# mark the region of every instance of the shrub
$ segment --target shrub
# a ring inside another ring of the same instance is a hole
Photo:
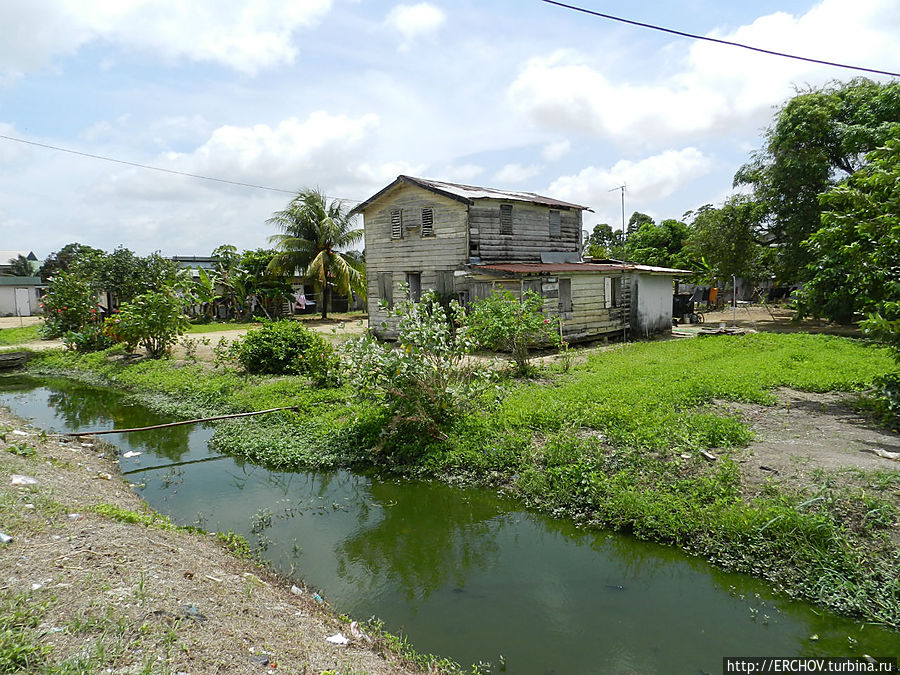
[[[49,290],[42,300],[45,319],[44,324],[44,332],[49,337],[60,337],[69,332],[78,332],[98,317],[98,307],[95,294],[87,280],[73,273],[60,272],[53,278]]]
[[[84,326],[79,330],[72,330],[68,331],[62,336],[62,340],[67,348],[83,353],[103,350],[112,346],[114,341],[110,336],[106,334],[104,325],[97,320],[94,320]]]
[[[125,343],[132,352],[137,345],[144,347],[151,358],[157,358],[167,354],[190,324],[184,313],[183,300],[169,291],[163,292],[149,292],[136,296],[131,302],[123,304],[115,315],[106,319],[104,332],[115,340]]]
[[[529,350],[531,347],[561,344],[558,330],[558,320],[543,316],[543,301],[540,295],[531,291],[524,292],[520,302],[510,291],[502,291],[475,303],[468,319],[472,336],[480,347],[492,350],[508,352],[517,372],[521,373],[527,371],[530,357]]]
[[[329,342],[322,336],[310,330],[300,322],[287,319],[264,323],[262,327],[249,330],[243,338],[236,339],[228,350],[248,373],[310,375],[317,383],[330,384],[337,382],[339,362]]]
[[[391,419],[385,431],[388,436],[404,431],[440,439],[445,437],[443,430],[450,426],[462,413],[478,405],[478,398],[486,389],[491,378],[489,372],[465,361],[475,344],[469,333],[464,310],[456,301],[451,301],[447,307],[441,306],[434,291],[428,291],[418,303],[406,302],[388,311],[388,315],[399,319],[399,341],[395,348],[368,336],[348,342],[344,348],[348,363],[348,378],[360,396],[375,399],[387,409]]]

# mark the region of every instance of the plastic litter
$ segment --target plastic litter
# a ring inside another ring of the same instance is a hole
[[[355,638],[364,640],[370,643],[373,641],[363,632],[362,632],[357,621],[353,621],[350,625],[350,629],[351,635]]]
[[[13,474],[11,477],[11,485],[15,486],[36,485],[39,483],[37,479],[28,476]]]
[[[82,520],[86,517],[82,514],[78,513],[71,513],[67,515],[68,519],[74,521]]]
[[[130,458],[139,456],[143,453],[141,452],[132,451],[128,451],[123,454],[123,458]]]
[[[28,436],[30,435],[26,432],[19,430],[13,430],[12,433],[13,435],[24,436]]]
[[[90,448],[94,447],[94,444],[92,443],[81,443],[81,447]]]
[[[345,637],[341,632],[326,638],[326,642],[327,641],[334,644],[342,645],[346,645],[350,643],[349,639]]]
[[[9,544],[13,541],[13,537],[5,533],[1,532],[0,533],[0,544]]]
[[[314,595],[314,599],[317,603],[322,604],[324,603],[324,599],[317,593]]]
[[[290,588],[291,593],[298,596],[303,594],[303,589],[295,585],[292,585],[291,590]]]
[[[108,473],[104,473],[100,472],[94,477],[96,478],[106,480],[110,480],[112,479],[112,475]]]

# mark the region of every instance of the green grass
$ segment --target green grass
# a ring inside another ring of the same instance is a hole
[[[897,512],[872,489],[850,493],[819,484],[795,491],[774,485],[751,501],[742,494],[738,465],[730,459],[730,451],[748,444],[753,434],[741,420],[721,413],[718,400],[773,404],[778,386],[811,391],[863,391],[895,365],[887,350],[859,341],[822,335],[757,334],[631,344],[603,351],[564,374],[545,373],[540,381],[506,380],[502,401],[458,422],[440,443],[417,438],[396,440],[416,447],[414,462],[392,468],[409,474],[498,485],[536,508],[598,527],[616,529],[686,549],[729,569],[762,576],[786,592],[855,616],[896,626],[900,620],[900,554],[883,535]],[[303,377],[254,378],[197,366],[173,367],[171,362],[146,361],[130,365],[112,364],[101,354],[84,356],[57,353],[37,355],[29,367],[47,371],[78,371],[82,377],[93,375],[139,393],[157,407],[187,415],[239,412],[296,404],[302,411],[241,420],[219,426],[212,442],[220,450],[281,469],[378,464],[382,413],[371,404],[358,403],[349,388],[313,388]],[[721,459],[710,464],[697,451],[714,449]],[[894,486],[896,475],[878,475],[877,484]]]
[[[0,329],[0,346],[7,346],[20,344],[40,339],[40,328],[38,324],[29,326]]]

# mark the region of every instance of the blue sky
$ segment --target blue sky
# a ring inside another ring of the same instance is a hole
[[[584,225],[622,222],[617,185],[627,184],[626,216],[637,209],[661,220],[728,197],[735,171],[759,145],[774,108],[800,87],[851,78],[854,73],[671,36],[594,18],[532,0],[389,2],[358,0],[195,0],[15,0],[0,4],[0,134],[144,164],[290,190],[317,186],[331,196],[361,201],[401,174],[541,193],[591,206]],[[0,139],[0,249],[31,249],[41,258],[72,240],[110,250],[120,244],[143,254],[204,255],[223,242],[249,249],[267,245],[266,218],[286,204],[290,195],[218,184],[85,158]],[[894,0],[762,0],[754,3],[686,0],[677,3],[581,0],[580,6],[631,19],[811,57],[894,71],[900,69],[900,5]]]

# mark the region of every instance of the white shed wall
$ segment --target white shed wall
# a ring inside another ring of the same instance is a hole
[[[633,337],[637,338],[644,337],[671,329],[672,321],[673,295],[673,277],[635,273],[633,278],[632,297],[632,322],[631,329]]]

